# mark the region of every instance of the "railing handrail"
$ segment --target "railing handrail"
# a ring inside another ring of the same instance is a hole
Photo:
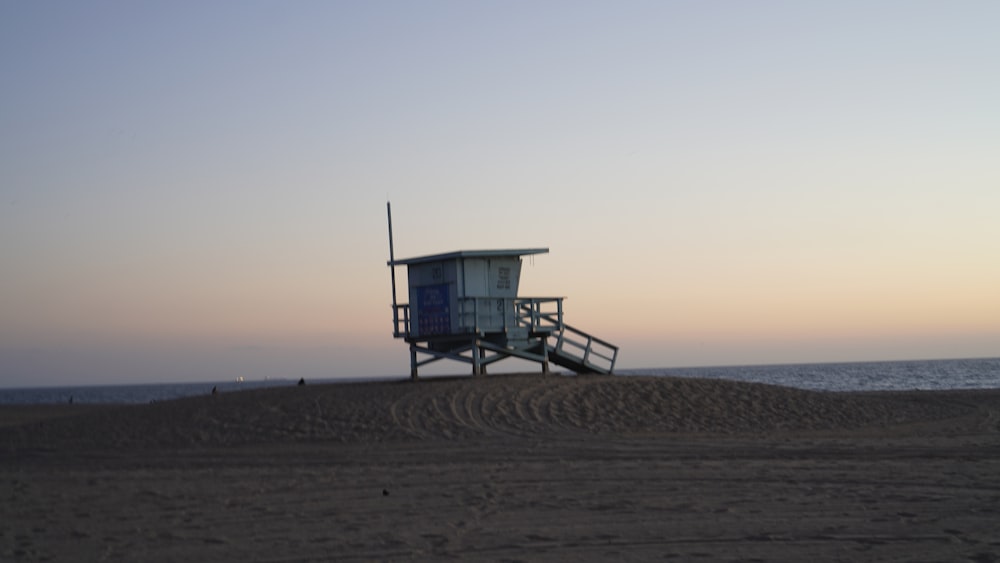
[[[409,304],[405,303],[403,304],[397,304],[393,306],[393,312],[394,330],[393,335],[395,338],[404,337],[409,337],[410,329]],[[400,332],[400,323],[402,323],[403,330]],[[400,311],[404,312],[401,319],[400,317]]]
[[[517,316],[517,320],[520,325],[528,327],[531,331],[548,330],[557,330],[562,331],[564,326],[563,317],[562,297],[523,297],[513,299]],[[543,305],[550,305],[555,303],[556,311],[542,310]]]
[[[565,329],[569,331],[579,335],[584,336],[602,345],[617,351],[618,347],[604,340],[586,333],[581,330],[569,325],[564,325]]]
[[[605,369],[611,374],[617,361],[618,347],[602,339],[593,336],[570,325],[564,325],[564,330],[560,332],[559,338],[556,345],[556,349],[563,352],[566,345],[583,351],[582,357],[576,357],[585,365],[593,365],[592,357],[600,358],[609,364]],[[595,349],[595,343],[607,349]],[[585,344],[579,340],[586,340]],[[609,350],[611,355],[607,355]]]

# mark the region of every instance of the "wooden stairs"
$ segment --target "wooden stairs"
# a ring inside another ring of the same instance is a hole
[[[530,337],[524,348],[527,352],[544,358],[548,361],[579,374],[612,374],[617,359],[618,347],[608,342],[567,324],[562,321],[562,298],[545,299],[526,298],[518,300],[519,324],[527,328]],[[557,311],[544,312],[541,307],[547,302],[556,302],[558,307]]]

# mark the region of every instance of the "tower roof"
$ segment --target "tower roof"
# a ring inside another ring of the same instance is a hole
[[[442,261],[465,258],[515,257],[526,255],[549,253],[549,248],[530,248],[528,249],[507,249],[485,250],[462,250],[439,254],[422,256],[404,259],[400,259],[387,262],[389,266],[407,265]]]

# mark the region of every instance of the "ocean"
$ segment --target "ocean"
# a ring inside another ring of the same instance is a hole
[[[1000,358],[971,359],[763,365],[684,368],[621,369],[616,372],[618,376],[641,375],[724,379],[764,383],[811,390],[832,391],[866,391],[980,389],[1000,388]],[[230,392],[245,389],[296,385],[298,380],[270,379],[264,380],[235,382],[173,383],[127,385],[53,387],[0,389],[0,404],[55,404],[72,402],[92,404],[105,403],[136,404],[207,394],[215,388],[220,392]],[[343,382],[402,380],[406,377],[309,380],[308,384]]]
[[[981,389],[1000,388],[1000,358],[938,360],[795,364],[682,368],[629,369],[616,371],[621,375],[666,375],[688,377],[724,379],[764,383],[810,390],[831,391],[891,391],[914,390]]]

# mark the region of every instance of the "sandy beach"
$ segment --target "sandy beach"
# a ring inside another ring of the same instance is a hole
[[[143,405],[0,407],[0,561],[385,561],[454,559],[492,561],[1000,561],[1000,391],[821,393],[748,383],[672,378],[519,375],[260,389]]]

